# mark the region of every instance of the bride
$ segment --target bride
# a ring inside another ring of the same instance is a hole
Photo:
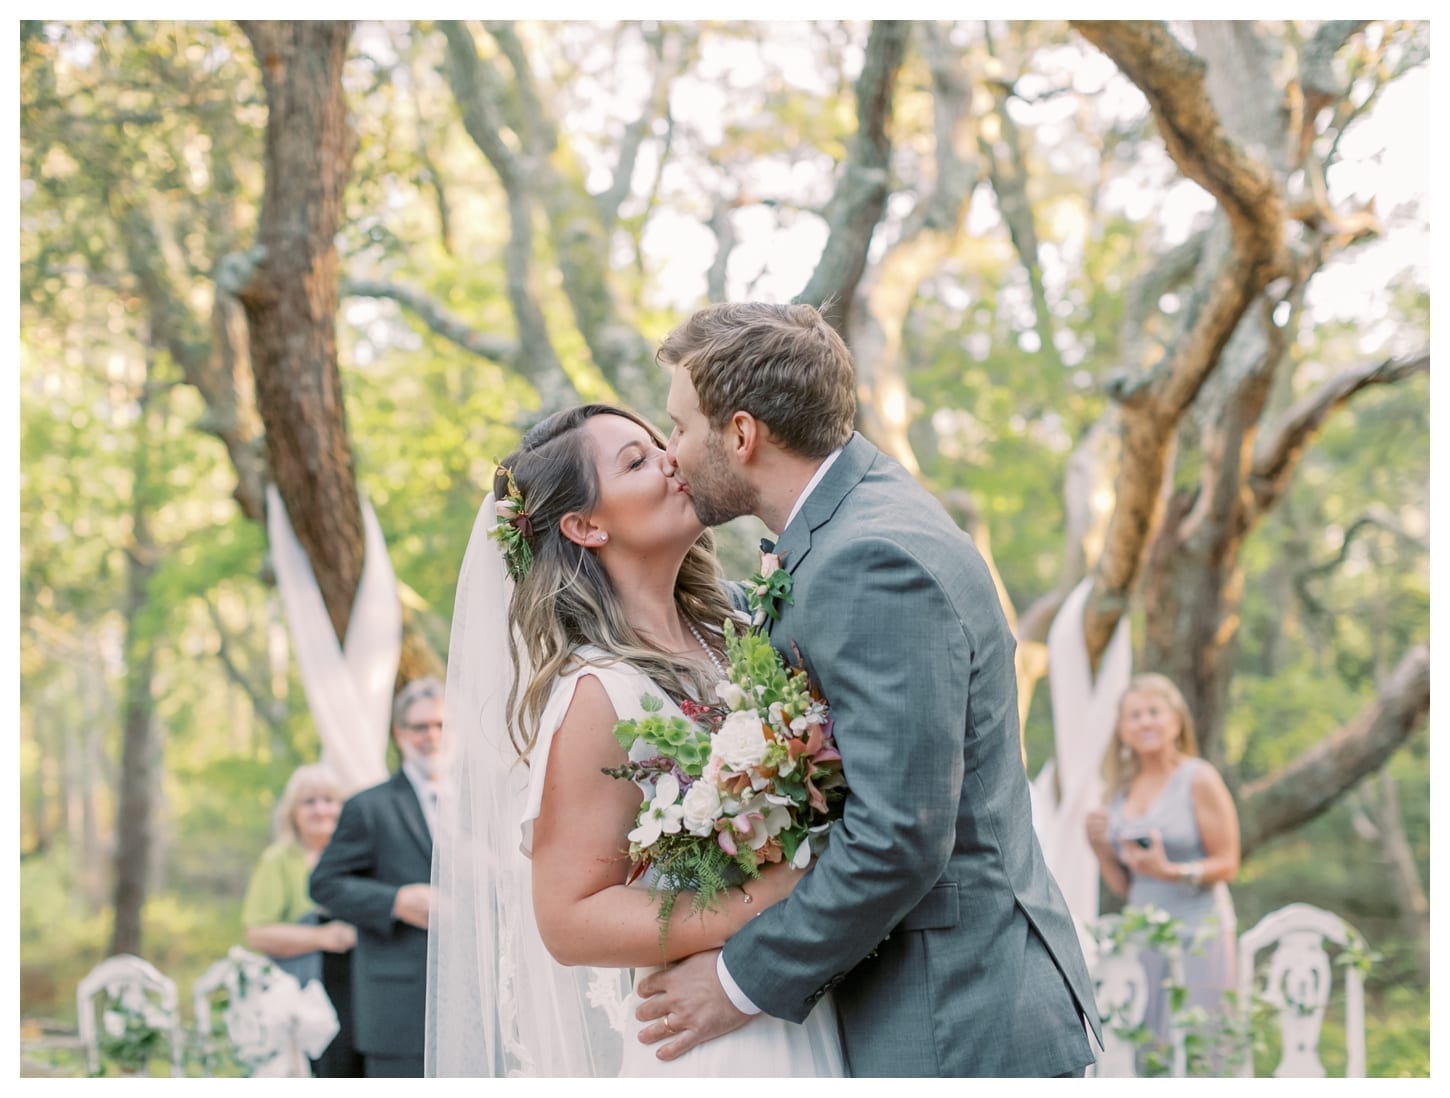
[[[533,428],[502,465],[474,526],[460,576],[450,644],[445,715],[445,749],[450,753],[434,842],[434,904],[429,933],[426,1069],[429,1076],[735,1076],[842,1075],[843,1069],[834,1010],[825,998],[801,1026],[765,1015],[668,1063],[639,1041],[632,980],[651,968],[720,946],[752,916],[788,895],[801,874],[780,864],[720,896],[714,909],[691,914],[688,894],[676,905],[664,936],[645,881],[629,884],[628,840],[642,799],[639,787],[603,773],[627,760],[612,731],[617,720],[643,717],[642,695],[664,698],[668,715],[685,699],[714,701],[714,683],[726,677],[721,625],[735,610],[720,580],[709,535],[673,474],[659,433],[629,411],[593,403],[559,412]]]

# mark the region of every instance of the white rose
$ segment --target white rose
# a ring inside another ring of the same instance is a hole
[[[733,710],[741,709],[745,703],[745,694],[743,690],[732,682],[725,680],[716,684],[716,693],[719,700]]]
[[[686,828],[691,834],[702,837],[711,834],[722,807],[718,790],[713,783],[702,780],[696,780],[685,795],[682,802],[684,813],[683,821]]]
[[[763,761],[767,747],[762,724],[757,714],[751,710],[739,710],[731,713],[714,737],[712,748],[712,755],[718,756],[725,767],[736,772],[740,772]]]

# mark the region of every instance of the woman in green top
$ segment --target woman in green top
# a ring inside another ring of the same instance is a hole
[[[247,947],[278,960],[303,983],[319,976],[338,1014],[340,1029],[332,1044],[313,1065],[318,1077],[352,1077],[362,1073],[352,1069],[350,982],[348,956],[357,939],[353,925],[331,920],[314,906],[308,895],[308,877],[334,831],[343,799],[340,784],[332,771],[319,763],[299,767],[290,777],[274,811],[274,842],[265,849],[253,873],[243,901],[242,920]]]

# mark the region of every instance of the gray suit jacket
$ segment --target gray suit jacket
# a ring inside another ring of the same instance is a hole
[[[1046,866],[1033,829],[1028,786],[1019,746],[1013,639],[985,562],[943,509],[903,468],[856,434],[784,532],[776,549],[793,578],[793,597],[770,632],[775,646],[793,659],[797,647],[830,705],[850,793],[825,850],[789,898],[753,920],[724,947],[725,964],[744,992],[767,1013],[799,1023],[826,991],[833,991],[849,1070],[855,1076],[1047,1076],[1077,1071],[1094,1060],[1083,1020],[1100,1036],[1091,983],[1066,904]]]
[[[310,877],[310,897],[334,916],[353,924],[358,932],[351,971],[356,1048],[363,1054],[378,1057],[422,1057],[424,1053],[427,931],[397,920],[391,913],[399,886],[430,881],[432,840],[416,791],[400,769],[384,782],[357,793],[344,804],[334,832]]]

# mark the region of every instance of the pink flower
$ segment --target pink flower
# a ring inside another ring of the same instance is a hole
[[[762,553],[760,574],[763,579],[767,579],[776,571],[781,567],[780,557],[776,554],[772,553]]]

